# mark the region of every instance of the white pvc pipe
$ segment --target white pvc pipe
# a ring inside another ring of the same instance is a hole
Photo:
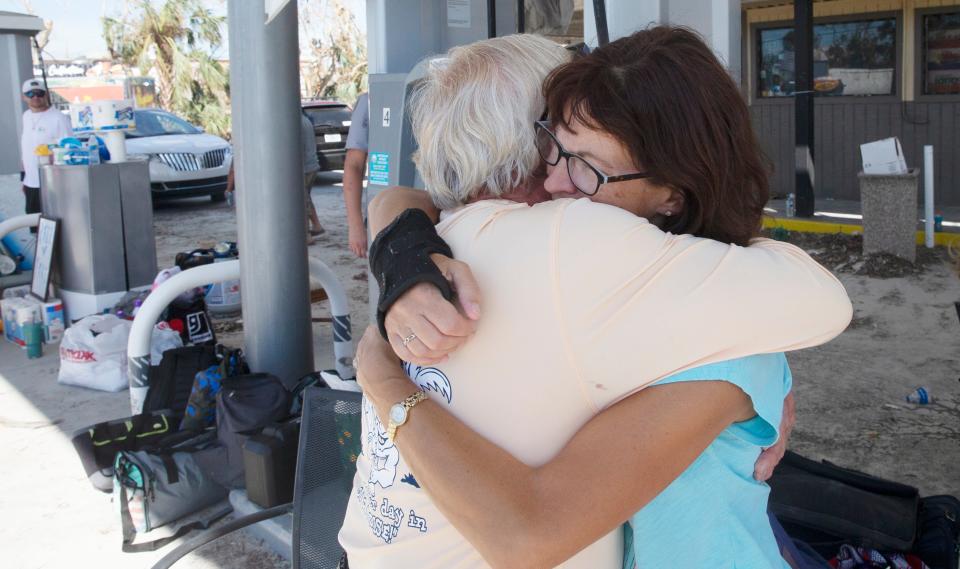
[[[0,222],[0,239],[2,239],[8,234],[14,231],[22,228],[35,227],[39,225],[40,213],[35,213],[16,216]]]
[[[927,248],[934,248],[934,178],[933,145],[924,145],[924,186],[925,230],[925,244]]]
[[[341,379],[353,379],[357,376],[353,367],[354,347],[352,336],[349,301],[345,291],[339,280],[330,268],[324,263],[318,259],[310,258],[308,267],[310,276],[318,280],[326,292],[330,302],[334,344],[335,368]]]
[[[184,292],[210,283],[240,278],[240,260],[232,260],[195,267],[178,273],[159,286],[145,299],[133,321],[128,341],[128,375],[132,414],[141,413],[148,389],[148,375],[150,364],[150,345],[153,327],[167,306],[178,296]],[[336,370],[341,379],[353,379],[356,375],[352,362],[354,354],[348,298],[343,287],[331,269],[320,260],[310,258],[309,265],[310,275],[318,280],[325,290],[330,301],[333,326],[335,365]]]
[[[152,291],[142,304],[134,320],[130,332],[127,349],[128,359],[128,377],[130,388],[131,408],[134,415],[141,413],[148,389],[148,375],[150,364],[150,344],[154,326],[167,306],[183,292],[215,282],[240,278],[240,264],[239,260],[228,261],[199,266],[178,273]]]

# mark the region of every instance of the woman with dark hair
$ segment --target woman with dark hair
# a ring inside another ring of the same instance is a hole
[[[556,69],[545,82],[549,122],[528,117],[536,150],[547,171],[541,187],[558,200],[531,206],[522,203],[542,189],[529,175],[508,180],[505,192],[499,176],[483,176],[476,164],[500,163],[500,148],[472,113],[489,112],[461,90],[483,90],[490,81],[471,65],[439,64],[414,98],[411,122],[420,147],[416,159],[431,196],[449,210],[438,227],[448,249],[415,213],[407,212],[377,237],[370,264],[393,308],[381,304],[383,330],[394,350],[368,329],[358,352],[358,376],[365,393],[364,450],[341,539],[355,567],[389,566],[391,561],[417,559],[417,566],[459,566],[545,567],[559,565],[630,519],[624,563],[641,567],[784,567],[766,517],[767,486],[754,480],[754,463],[763,448],[777,441],[781,409],[792,378],[781,351],[827,342],[846,327],[852,310],[838,281],[793,246],[756,239],[767,194],[766,176],[744,103],[725,70],[696,35],[680,28],[658,27],[623,38]],[[453,274],[464,310],[478,316],[458,262],[433,254],[443,276],[429,275],[413,286],[428,254],[451,252],[474,268],[484,299],[484,317],[465,327],[432,287]],[[371,204],[371,224],[375,229],[417,195],[400,189]],[[478,183],[462,185],[462,173],[476,170]],[[807,302],[784,304],[779,295],[800,295]],[[529,166],[523,146],[508,154]],[[433,367],[402,366],[393,350],[408,361]],[[465,121],[459,129],[438,110]],[[515,95],[511,106],[528,104]],[[464,539],[477,551],[463,551]]]

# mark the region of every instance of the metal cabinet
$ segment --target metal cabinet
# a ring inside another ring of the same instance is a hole
[[[94,295],[122,292],[152,283],[157,271],[156,249],[153,228],[153,216],[148,165],[146,161],[133,161],[123,163],[86,166],[42,166],[41,172],[42,215],[59,220],[60,225],[53,281],[61,288],[71,292]]]

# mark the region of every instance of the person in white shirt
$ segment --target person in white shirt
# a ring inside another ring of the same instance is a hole
[[[51,107],[47,89],[41,80],[34,78],[24,82],[22,86],[22,96],[29,109],[23,113],[21,144],[22,176],[22,188],[25,198],[25,212],[28,214],[41,212],[41,200],[39,167],[36,150],[39,145],[55,144],[62,138],[72,135],[72,127],[68,116]]]

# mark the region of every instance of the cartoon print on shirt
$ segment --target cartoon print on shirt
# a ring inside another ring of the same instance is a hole
[[[387,437],[385,428],[377,416],[372,404],[368,399],[364,398],[363,403],[363,417],[366,424],[365,432],[367,439],[365,447],[371,450],[369,458],[371,466],[368,482],[386,488],[390,487],[395,483],[397,466],[400,458],[398,449]]]
[[[386,428],[380,420],[371,402],[364,396],[362,408],[363,428],[362,455],[368,458],[369,469],[366,484],[357,485],[355,495],[374,535],[388,545],[393,543],[404,525],[420,533],[428,532],[428,519],[418,516],[411,510],[406,524],[402,524],[406,513],[403,508],[393,504],[388,497],[377,495],[377,485],[385,490],[392,488],[397,480],[397,472],[400,461],[399,449],[386,437]],[[452,400],[452,385],[444,373],[435,368],[416,366],[405,362],[404,371],[422,390],[435,393],[449,404]],[[419,484],[411,472],[403,475],[400,481],[413,487],[420,488]]]
[[[363,416],[366,423],[367,443],[366,448],[370,449],[371,470],[368,482],[379,485],[384,488],[389,488],[396,482],[396,469],[399,462],[399,452],[395,445],[387,439],[386,430],[369,401],[364,398]],[[452,401],[452,386],[445,374],[436,368],[416,366],[408,363],[404,363],[404,370],[419,387],[425,391],[437,393],[446,400],[448,404]],[[413,485],[419,487],[414,481]]]
[[[389,498],[382,498],[382,502],[378,503],[375,487],[371,484],[358,486],[356,490],[356,498],[360,503],[368,524],[374,535],[387,544],[391,544],[397,536],[405,514],[404,510],[391,504]]]
[[[430,367],[423,367],[404,362],[403,367],[408,376],[423,390],[429,392],[435,392],[445,399],[448,404],[452,403],[452,385],[450,381],[443,372],[436,368]]]
[[[408,523],[408,527],[416,528],[422,533],[427,532],[427,519],[417,516],[413,510],[410,510],[409,514]]]

